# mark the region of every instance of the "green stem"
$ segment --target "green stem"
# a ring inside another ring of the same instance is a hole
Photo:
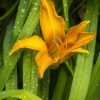
[[[65,61],[65,63],[70,72],[72,76],[74,76],[74,72],[72,68],[72,66],[70,66],[68,61]]]
[[[69,23],[68,12],[68,7],[69,9],[68,4],[68,0],[62,0],[63,4],[64,17],[65,19],[67,31],[68,31],[69,27]]]

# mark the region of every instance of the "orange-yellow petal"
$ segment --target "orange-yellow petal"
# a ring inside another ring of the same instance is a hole
[[[14,44],[13,48],[12,49],[9,54],[10,55],[16,51],[22,48],[29,48],[29,49],[42,51],[47,49],[45,42],[42,40],[43,39],[38,36],[33,36],[22,40],[20,40]]]
[[[84,31],[86,27],[89,22],[90,21],[84,21],[79,24],[70,28],[69,32],[66,34],[66,37],[67,43],[72,43],[76,42],[78,38],[80,33]]]
[[[82,48],[76,48],[78,49],[74,49],[69,52],[76,52],[85,53],[89,53],[89,51]]]
[[[81,47],[86,44],[92,40],[93,40],[93,39],[95,36],[95,34],[90,32],[84,32],[80,33],[80,34],[78,38],[78,41],[74,44],[68,44],[67,46],[66,42],[66,40],[64,44],[66,44],[66,47],[64,51],[63,52],[63,57],[68,58],[70,57],[68,56],[70,56],[72,52],[78,52],[83,53],[81,52],[85,53],[89,53],[88,50],[86,50],[82,48]]]
[[[79,48],[79,47],[83,46],[91,41],[95,38],[95,34],[90,32],[82,32],[79,37],[78,41],[75,43],[71,49]]]
[[[38,69],[39,77],[42,78],[45,71],[48,67],[54,63],[56,62],[49,56],[48,52],[40,52],[38,53],[37,54],[35,58],[37,65]]]
[[[64,19],[61,17],[57,15],[53,2],[50,0],[41,0],[41,4],[40,15],[40,23],[42,31],[42,33],[44,37],[44,38],[48,44],[49,43],[52,42],[52,41],[60,38],[61,40],[64,39],[65,35],[65,29],[66,31]]]

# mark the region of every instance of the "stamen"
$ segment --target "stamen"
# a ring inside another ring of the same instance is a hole
[[[56,45],[57,43],[60,48],[61,46],[63,50],[64,48],[64,46],[62,41],[61,38],[57,37],[55,39]]]
[[[56,40],[61,46],[62,42],[61,37],[60,39],[57,35]]]
[[[68,45],[67,44],[67,40],[65,43],[65,47],[66,49]]]

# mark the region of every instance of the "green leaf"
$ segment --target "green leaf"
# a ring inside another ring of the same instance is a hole
[[[28,91],[22,90],[7,90],[9,91],[4,91],[0,92],[0,100],[2,99],[6,99],[6,98],[10,97],[14,98],[12,97],[24,100],[42,100],[42,99]]]
[[[48,69],[45,73],[43,79],[39,80],[39,86],[38,93],[40,97],[44,100],[48,100],[49,98],[49,87],[50,83],[49,85],[50,81],[50,69]]]
[[[19,2],[19,0],[18,0],[14,3],[16,4],[13,4],[11,8],[2,16],[0,17],[0,21],[1,21],[8,17],[16,8]]]
[[[17,36],[15,37],[14,38],[15,41],[16,37],[19,36],[18,39],[20,39],[31,36],[35,30],[36,27],[39,21],[39,5],[37,5],[37,9],[34,10],[34,6],[33,8],[29,15],[23,28],[20,34],[19,35],[15,35]],[[0,90],[2,90],[3,89],[5,85],[13,70],[17,62],[17,61],[21,54],[21,52],[17,52],[11,56],[9,56],[9,57],[5,64],[4,63],[4,67],[0,76]],[[22,1],[21,3],[23,3]],[[17,27],[19,27],[18,25]],[[16,22],[17,24],[17,21]]]
[[[95,47],[95,40],[93,41],[86,46],[86,49],[88,49],[90,53],[88,54],[79,54],[77,59],[75,71],[73,80],[71,89],[70,93],[69,100],[85,100],[88,90],[88,88],[90,80],[92,70],[93,62]],[[99,0],[88,0],[87,8],[86,11],[85,16],[85,20],[89,20],[92,22],[89,25],[88,29],[87,30],[87,31],[94,32],[96,33],[97,31],[98,14],[99,10]],[[94,10],[94,5],[96,5],[95,9]]]
[[[65,70],[64,66],[61,66],[61,67],[57,81],[54,92],[52,98],[52,100],[62,100],[64,90],[66,83],[67,79],[68,81],[68,76]]]
[[[97,59],[97,60],[92,73],[90,82],[88,91],[87,95],[86,100],[91,100],[93,96],[94,92],[95,94],[96,89],[99,84],[100,78],[100,52]]]
[[[33,53],[33,51],[28,50],[24,50],[23,57],[23,89],[26,90],[33,92],[35,94],[37,94],[38,86],[38,74],[37,67],[35,61],[35,53]]]
[[[69,4],[68,6],[68,0],[62,0],[63,6],[64,17],[65,19],[67,31],[68,31],[69,27],[69,21],[68,14],[68,10],[69,6],[68,8]]]

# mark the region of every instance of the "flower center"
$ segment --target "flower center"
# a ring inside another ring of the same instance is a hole
[[[59,38],[54,39],[52,42],[51,41],[48,45],[48,51],[50,55],[53,59],[57,58],[61,56],[63,51],[65,48],[63,44],[63,41]]]

